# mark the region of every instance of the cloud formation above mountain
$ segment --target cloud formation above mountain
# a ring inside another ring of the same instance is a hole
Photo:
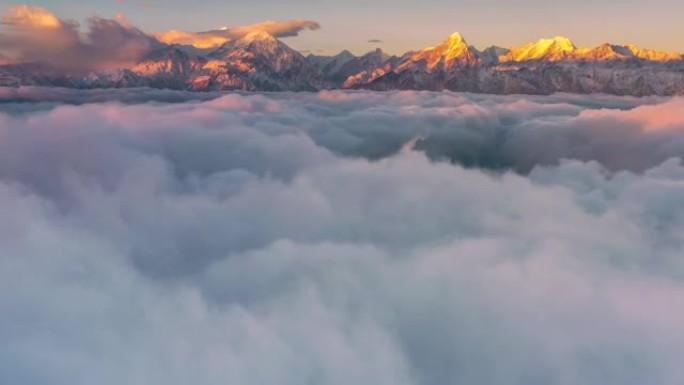
[[[253,32],[266,32],[275,37],[281,38],[297,36],[302,30],[316,30],[320,28],[320,24],[314,21],[308,20],[291,20],[289,21],[266,21],[247,26],[237,27],[227,27],[220,29],[201,32],[190,32],[178,30],[174,30],[154,33],[153,35],[165,43],[172,44],[190,45],[199,48],[210,48],[217,47],[224,43],[244,36]]]
[[[133,65],[143,58],[149,51],[160,45],[157,40],[129,23],[122,15],[114,19],[108,19],[97,16],[89,17],[86,31],[82,31],[78,22],[59,18],[44,8],[21,5],[13,7],[2,17],[1,22],[3,28],[0,32],[0,49],[15,62],[46,62],[59,69],[76,71],[112,69]]]
[[[142,103],[137,90],[79,92],[23,88],[0,93],[0,341],[0,376],[10,383],[53,384],[189,383],[292,384],[586,384],[617,385],[650,383],[680,385],[684,379],[681,361],[684,351],[684,236],[684,165],[684,122],[675,117],[661,121],[643,116],[676,116],[683,99],[642,99],[599,96],[504,97],[420,92],[220,95],[154,91],[155,103]],[[502,166],[516,167],[521,173],[492,171]]]

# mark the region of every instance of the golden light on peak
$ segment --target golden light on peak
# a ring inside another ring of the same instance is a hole
[[[653,61],[681,60],[682,56],[677,53],[658,51],[651,49],[640,48],[634,44],[618,45],[604,43],[592,48],[584,47],[576,47],[569,38],[557,36],[553,38],[541,39],[534,43],[531,43],[521,47],[513,47],[505,54],[499,57],[499,62],[520,62],[532,60],[560,61],[563,60],[604,60],[638,58]]]

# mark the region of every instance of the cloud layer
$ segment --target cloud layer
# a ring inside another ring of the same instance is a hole
[[[158,92],[156,102],[137,104],[134,90],[82,93],[24,88],[0,95],[0,299],[0,376],[11,384],[147,384],[151,383],[340,384],[682,384],[684,376],[680,363],[684,350],[684,175],[684,125],[681,99],[636,99],[599,96],[505,97],[419,92],[219,95],[200,101],[195,94]]]

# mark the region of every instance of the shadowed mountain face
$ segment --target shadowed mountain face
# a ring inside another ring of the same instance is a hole
[[[562,37],[541,40],[521,47],[504,48],[494,46],[481,51],[469,45],[459,33],[452,34],[440,44],[397,57],[388,55],[379,49],[357,57],[346,50],[335,56],[303,56],[266,32],[254,32],[236,40],[230,41],[215,49],[198,49],[189,46],[165,45],[153,51],[137,64],[128,68],[90,73],[64,73],[45,63],[0,65],[0,86],[34,85],[91,88],[149,87],[197,91],[226,90],[261,91],[313,91],[338,88],[380,90],[446,90],[498,94],[548,94],[556,92],[599,93],[640,96],[651,95],[684,95],[684,61],[680,54],[644,49],[631,45],[603,44],[593,48],[578,48],[569,39]]]
[[[322,71],[326,80],[334,86],[339,86],[349,79],[360,73],[371,72],[386,63],[392,58],[380,49],[376,49],[358,57],[345,50],[334,56],[318,56],[308,55],[307,60]]]

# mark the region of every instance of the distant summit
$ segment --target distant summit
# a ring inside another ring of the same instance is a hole
[[[650,49],[642,49],[633,44],[623,45],[618,45],[605,43],[593,48],[579,48],[574,45],[570,39],[558,36],[550,39],[542,39],[519,48],[512,47],[505,53],[499,56],[499,62],[521,62],[533,60],[559,61],[564,60],[606,60],[639,59],[664,62],[674,60],[682,60],[682,55],[675,53],[658,51]]]
[[[537,60],[541,59],[554,61],[555,60],[562,60],[569,57],[577,49],[571,40],[565,37],[558,36],[548,39],[542,39],[519,48],[510,48],[508,53],[501,56],[498,60],[503,62],[508,61],[518,61]]]
[[[433,69],[439,67],[443,67],[470,65],[480,64],[481,59],[478,51],[469,45],[460,33],[456,32],[449,36],[440,44],[434,47],[426,48],[411,56],[409,60],[415,62],[425,60],[429,69]]]

